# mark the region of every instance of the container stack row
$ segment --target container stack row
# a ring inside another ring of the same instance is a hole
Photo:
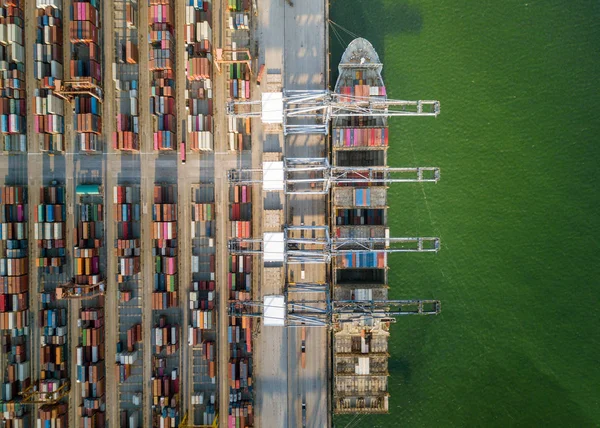
[[[158,321],[152,329],[152,344],[155,354],[160,354],[164,352],[168,355],[172,355],[176,354],[179,348],[179,325],[175,324],[167,324],[167,316],[159,316]]]
[[[78,409],[79,427],[85,427],[99,428],[105,426],[105,377],[106,371],[104,355],[105,328],[104,317],[104,310],[100,308],[87,308],[81,309],[78,324],[80,331],[79,345],[76,349],[77,379],[81,389],[81,403]]]
[[[176,131],[177,127],[175,99],[175,58],[174,3],[169,0],[149,0],[148,16],[149,20],[149,61],[151,93],[150,98],[150,112],[153,116],[153,150],[176,150]]]
[[[236,12],[250,12],[250,0],[227,0],[227,8],[229,11]]]
[[[228,255],[228,287],[230,300],[251,300],[252,274],[252,256],[246,255]]]
[[[253,415],[252,411],[253,401],[252,360],[252,317],[240,316],[242,317],[229,317],[228,338],[230,355],[228,371],[229,387],[229,426],[253,426]]]
[[[2,186],[0,190],[0,331],[15,337],[27,335],[29,327],[29,277],[27,211],[27,188],[23,186]]]
[[[101,9],[99,0],[73,2],[70,8],[71,19],[69,31],[70,31],[71,51],[70,75],[73,80],[84,82],[91,86],[102,87],[101,48]],[[102,133],[102,122],[101,103],[96,97],[87,94],[75,95],[74,104],[73,128],[75,132],[75,145],[82,152],[94,153],[102,151],[100,134]]]
[[[228,149],[231,151],[237,151],[250,150],[251,146],[251,122],[249,118],[240,118],[228,116],[228,131],[227,135]]]
[[[143,358],[143,356],[138,348],[138,343],[142,341],[142,328],[141,324],[134,324],[127,330],[126,337],[126,341],[119,341],[117,344],[116,361],[116,376],[119,380],[119,384],[124,382],[131,376],[132,367],[138,360]]]
[[[0,129],[0,151],[15,152],[27,152],[26,133],[26,108],[25,75],[24,20],[23,10],[24,6],[24,0],[9,0],[0,3]]]
[[[125,282],[140,273],[140,220],[141,216],[140,209],[140,191],[139,187],[127,186],[115,186],[113,190],[113,220],[115,221],[117,230],[117,238],[115,244],[115,251],[117,258],[117,282],[120,284]],[[132,297],[122,290],[120,294],[122,299],[128,299]]]
[[[40,369],[38,390],[45,392],[56,391],[69,382],[68,333],[68,316],[66,307],[60,307],[53,293],[44,291],[41,295],[41,307],[38,317],[38,323],[40,334]],[[68,405],[64,403],[57,403],[52,405],[47,405],[44,412],[38,413],[38,419],[52,423],[64,422]],[[48,423],[44,422],[43,426]]]
[[[63,404],[51,405],[41,405],[38,411],[37,422],[37,427],[57,427],[64,428],[68,427],[68,408],[67,404]]]
[[[77,291],[84,295],[85,293],[84,289],[90,289],[102,286],[104,278],[101,269],[100,260],[103,243],[104,228],[103,219],[103,204],[97,201],[89,200],[90,201],[80,203],[77,208],[78,222],[74,234],[73,262],[74,266],[74,284],[83,288]]]
[[[178,368],[170,368],[167,359],[162,357],[154,357],[153,362],[152,392],[153,421],[152,421],[154,427],[177,427],[180,421],[179,408],[179,402],[180,380]]]
[[[39,344],[39,357],[38,390],[48,392],[57,391],[62,387],[67,388],[70,376],[69,338],[68,325],[68,301],[57,299],[55,291],[57,285],[67,280],[66,237],[66,196],[64,187],[54,183],[49,186],[40,188],[39,206],[35,212],[35,231],[38,250],[38,281],[44,286],[39,295],[38,317]],[[68,412],[68,404],[65,398],[55,403],[42,406],[37,412],[38,426],[67,426]],[[63,390],[54,397],[58,399]]]
[[[192,282],[189,294],[190,323],[189,328],[189,345],[198,347],[208,335],[202,331],[214,331],[216,327],[215,308],[216,295],[215,286],[216,257],[215,242],[215,220],[214,187],[210,185],[192,187],[191,224],[191,231],[192,247],[191,264]]]
[[[229,98],[245,100],[251,98],[250,83],[250,71],[245,63],[235,63],[228,66],[229,70],[228,77],[228,88],[229,92],[228,94]]]
[[[228,422],[229,426],[253,426],[253,414],[252,409],[253,401],[252,362],[252,335],[253,323],[251,317],[241,316],[229,316],[227,333],[229,352],[228,370],[229,390],[229,397]],[[251,236],[252,206],[252,190],[251,186],[233,185],[229,189],[229,218],[232,228],[230,237],[236,237]],[[252,282],[253,260],[251,255],[230,255],[228,257],[228,278],[229,300],[233,302],[238,301],[252,300]],[[239,228],[240,223],[246,225]]]
[[[30,370],[30,363],[28,359],[26,348],[27,336],[14,336],[3,330],[0,337],[1,345],[1,352],[6,355],[6,364],[4,368],[4,373],[2,381],[2,389],[0,395],[0,411],[0,425],[10,427],[24,427],[29,426],[29,410],[19,402],[21,401],[19,394],[31,385]]]
[[[73,128],[75,132],[74,138],[76,147],[82,152],[87,153],[95,153],[102,152],[101,139],[102,128],[101,103],[97,98],[87,95],[77,95],[74,100],[74,105]]]
[[[186,22],[184,30],[186,46],[185,54],[186,74],[186,95],[187,127],[186,131],[187,139],[187,146],[194,151],[213,151],[213,111],[212,106],[213,102],[212,95],[212,59],[211,50],[212,32],[211,27],[212,17],[208,2],[199,0],[188,0],[186,4]]]
[[[27,204],[28,198],[26,186],[2,186],[0,190],[0,343],[3,356],[2,379],[0,398],[4,412],[0,416],[0,425],[20,427],[29,424],[29,411],[20,405],[20,393],[31,385],[31,374],[28,339],[30,332],[30,326],[28,266]]]
[[[216,380],[217,370],[217,353],[216,342],[209,340],[204,340],[199,348],[194,348],[194,373],[193,377],[194,381],[193,390],[190,397],[191,404],[194,409],[194,424],[211,426],[216,418],[218,401]]]
[[[139,98],[139,60],[137,18],[137,2],[130,0],[116,0],[113,4],[114,10],[114,23],[116,50],[116,61],[113,65],[113,76],[116,86],[116,96],[115,103],[117,114],[115,131],[112,136],[113,149],[127,151],[140,151],[139,130],[139,112],[138,108]]]
[[[333,130],[332,141],[333,145],[338,148],[367,147],[388,147],[388,128],[362,128],[337,128]]]
[[[151,342],[153,358],[152,391],[152,408],[153,426],[177,426],[179,422],[179,363],[181,331],[179,321],[182,316],[179,303],[178,282],[177,270],[178,264],[177,253],[178,249],[177,232],[177,185],[155,185],[152,209],[153,231],[154,283],[152,308],[153,312],[153,322],[151,332]]]
[[[49,186],[40,189],[40,202],[35,213],[34,239],[37,241],[38,255],[36,265],[44,271],[48,273],[61,273],[66,262],[66,258],[65,223],[66,219],[65,188],[61,186]]]
[[[37,1],[37,20],[36,39],[33,51],[34,61],[34,76],[36,80],[36,87],[34,93],[35,108],[34,129],[40,150],[44,152],[56,153],[65,151],[64,130],[64,101],[54,93],[56,80],[63,80],[63,42],[62,9],[60,5],[47,5],[48,1]]]
[[[152,209],[153,226],[152,230],[154,267],[154,287],[152,309],[159,310],[179,306],[178,299],[177,253],[177,212],[176,195],[177,189],[175,185],[154,185],[154,202]]]
[[[116,130],[113,134],[112,143],[113,141],[113,149],[125,151],[140,151],[139,136],[138,96],[138,80],[117,80],[117,89],[118,87],[116,102],[119,107],[119,112],[116,119]]]
[[[336,225],[343,226],[351,225],[360,226],[371,226],[386,225],[386,209],[355,208],[350,209],[335,209],[336,221]]]
[[[229,216],[231,231],[230,236],[233,238],[250,238],[252,234],[252,222],[251,224],[252,209],[251,186],[241,185],[230,186],[229,193],[229,199],[230,203],[229,208]]]

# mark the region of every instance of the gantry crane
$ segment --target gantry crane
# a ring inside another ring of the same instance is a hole
[[[231,184],[242,185],[262,184],[268,173],[275,168],[279,169],[282,176],[283,188],[284,193],[289,195],[310,193],[315,194],[327,194],[332,186],[349,184],[358,185],[386,185],[394,183],[423,183],[427,182],[436,183],[440,180],[440,169],[436,167],[410,167],[392,168],[385,166],[365,166],[345,167],[331,166],[327,158],[287,158],[280,162],[263,162],[263,169],[243,168],[228,170],[228,179]]]
[[[105,283],[102,281],[96,284],[88,285],[80,285],[73,282],[75,281],[71,281],[56,288],[56,299],[63,299],[78,300],[91,299],[103,295],[105,291]]]
[[[44,392],[40,391],[36,385],[31,385],[20,392],[22,399],[21,403],[34,405],[41,404],[55,404],[69,395],[70,389],[70,383],[67,381],[60,386],[57,390]]]
[[[437,300],[381,300],[359,301],[350,300],[344,301],[332,301],[328,299],[320,300],[288,300],[286,296],[282,296],[282,302],[281,311],[285,327],[326,327],[330,328],[337,324],[359,322],[368,319],[383,322],[395,322],[395,317],[407,315],[438,315],[441,311],[441,302]],[[243,316],[263,319],[272,317],[266,307],[269,303],[257,301],[231,301],[228,308],[230,316]]]
[[[186,412],[181,421],[179,425],[178,424],[179,428],[217,428],[218,426],[218,415],[216,415],[214,420],[212,424],[208,425],[196,425],[189,421],[189,412]]]
[[[81,77],[68,81],[55,80],[55,87],[54,94],[66,101],[71,102],[77,95],[87,95],[96,98],[99,102],[103,103],[103,93],[101,88],[96,84],[94,79],[90,77]]]
[[[226,64],[232,64],[241,63],[245,65],[252,76],[252,72],[251,63],[252,58],[249,49],[228,49],[216,48],[214,51],[215,64],[219,73],[221,72],[221,65]]]
[[[283,125],[284,135],[295,134],[328,134],[330,121],[337,118],[362,117],[379,117],[384,119],[395,116],[437,116],[440,112],[440,102],[433,100],[394,100],[372,96],[367,97],[334,93],[329,90],[285,90],[281,92],[263,93],[261,101],[228,101],[227,106],[227,114],[233,117],[248,118],[257,117],[262,119],[263,123],[278,123]]]
[[[284,232],[272,233],[265,233],[262,238],[233,238],[228,241],[228,248],[230,253],[236,255],[263,255],[266,261],[278,261],[290,264],[330,263],[332,258],[348,254],[414,252],[438,252],[440,247],[440,240],[436,237],[367,237],[338,237],[330,235],[328,226],[284,226]],[[269,259],[272,255],[274,259]]]

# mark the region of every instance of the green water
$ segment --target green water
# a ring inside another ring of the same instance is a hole
[[[382,58],[389,97],[404,99],[440,99],[442,113],[437,119],[421,118],[391,119],[389,164],[396,166],[440,166],[443,179],[436,185],[395,185],[391,190],[390,222],[393,235],[441,236],[442,248],[438,255],[400,254],[390,258],[391,298],[439,298],[444,312],[437,317],[403,317],[392,329],[390,369],[390,415],[335,418],[337,427],[457,426],[600,426],[600,255],[598,245],[600,193],[597,189],[600,123],[597,119],[600,97],[597,81],[600,68],[600,3],[596,1],[352,0],[331,0],[331,19],[372,42]],[[331,67],[335,70],[343,49],[332,34]]]

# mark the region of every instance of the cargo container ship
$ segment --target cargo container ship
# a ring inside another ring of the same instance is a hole
[[[372,319],[368,322],[360,321],[337,323],[334,333],[334,408],[336,413],[388,413],[388,349],[389,323]],[[336,185],[332,192],[333,206],[331,223],[333,231],[338,238],[385,238],[387,234],[387,186],[378,183]],[[349,115],[333,119],[332,128],[332,164],[339,167],[366,167],[387,166],[388,129],[386,117],[360,116]],[[386,300],[388,292],[387,254],[381,252],[346,254],[335,258],[333,268],[334,300],[358,301]],[[351,42],[342,56],[339,66],[339,75],[335,88],[341,102],[375,98],[386,99],[386,89],[381,75],[382,65],[373,46],[366,39],[358,38]]]

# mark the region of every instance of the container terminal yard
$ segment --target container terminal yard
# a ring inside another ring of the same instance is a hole
[[[388,329],[399,315],[436,315],[442,306],[434,300],[388,300],[388,254],[394,252],[437,252],[441,246],[438,237],[391,237],[388,227],[387,187],[434,183],[441,177],[437,167],[387,165],[387,148],[397,137],[388,135],[388,121],[397,116],[438,116],[440,102],[388,100],[377,49],[360,37],[349,44],[342,58],[329,58],[329,4],[321,0],[140,0],[0,0],[0,344],[0,422],[5,427],[331,427],[333,413],[388,413]],[[329,82],[330,69],[339,67],[338,82]]]

